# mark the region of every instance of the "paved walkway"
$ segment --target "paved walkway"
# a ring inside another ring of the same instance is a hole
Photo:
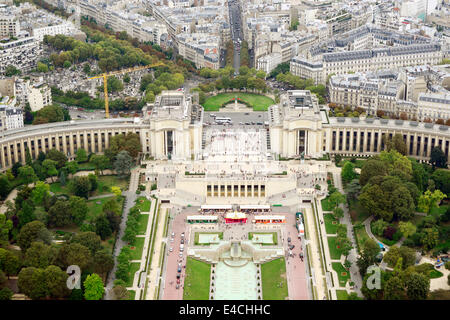
[[[127,243],[122,240],[126,226],[128,215],[130,208],[134,206],[136,198],[136,192],[139,182],[139,178],[140,168],[134,168],[131,172],[129,189],[121,193],[126,197],[120,226],[113,254],[114,258],[114,267],[110,272],[106,284],[106,293],[104,299],[107,300],[113,300],[111,293],[113,287],[113,283],[116,278],[115,275],[117,268],[117,257],[122,249]]]
[[[319,238],[316,232],[316,228],[314,227],[315,219],[313,212],[311,207],[303,209],[306,218],[305,225],[307,235],[308,239],[307,244],[308,246],[311,270],[311,275],[313,283],[312,291],[317,293],[316,294],[315,300],[325,300],[327,295],[326,288],[326,280],[325,275],[322,274],[322,260],[320,251]]]
[[[141,283],[139,283],[139,276],[145,269],[147,261],[147,255],[148,247],[150,244],[150,237],[152,229],[152,224],[154,212],[154,209],[157,204],[157,200],[151,199],[150,212],[140,213],[149,215],[148,220],[147,227],[146,231],[144,235],[138,235],[135,237],[141,238],[145,238],[142,252],[141,259],[130,262],[139,262],[140,266],[139,270],[135,273],[133,282],[133,286],[127,289],[136,291],[135,300],[140,300],[140,294],[144,287],[145,282],[141,278]],[[144,277],[147,275],[143,272],[142,277]]]
[[[147,279],[148,283],[146,295],[145,300],[154,300],[156,291],[159,284],[160,274],[160,268],[159,266],[161,254],[165,254],[161,250],[162,240],[163,242],[164,225],[166,220],[166,216],[168,213],[168,209],[165,207],[161,207],[159,217],[157,222],[156,220],[157,229],[156,234],[154,239],[153,252],[149,253],[153,255],[152,258],[151,264],[149,267]],[[158,299],[158,297],[155,298]]]
[[[350,240],[353,248],[351,249],[349,254],[347,258],[352,264],[349,270],[351,279],[355,284],[354,290],[358,295],[359,297],[363,297],[361,292],[362,282],[362,278],[359,272],[359,269],[356,263],[357,261],[358,255],[356,239],[354,235],[354,231],[353,226],[347,204],[341,206],[344,211],[344,215],[341,219],[340,223],[347,225],[347,236]],[[334,167],[330,171],[332,172],[333,176],[334,185],[341,193],[345,194],[341,179],[341,168]]]

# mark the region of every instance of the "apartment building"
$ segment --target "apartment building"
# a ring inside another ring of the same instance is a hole
[[[190,34],[185,33],[177,35],[178,43],[178,50],[180,55],[184,58],[192,62],[199,68],[207,67],[213,69],[219,69],[220,65],[220,38],[215,36],[209,36],[205,34],[196,34],[198,33]]]
[[[20,128],[24,126],[23,117],[23,113],[21,108],[15,108],[16,102],[15,97],[5,96],[0,98],[0,131],[2,131]]]
[[[273,70],[281,63],[282,63],[282,56],[279,52],[275,52],[261,57],[257,60],[257,64],[256,69],[265,71],[267,75],[268,74]]]
[[[58,34],[69,36],[73,34],[77,31],[73,24],[69,22],[65,22],[57,25],[40,27],[36,28],[33,29],[33,36],[39,41],[43,41],[45,35],[54,36]]]
[[[313,73],[316,77],[312,79],[318,79],[317,83],[325,84],[328,75],[333,74],[344,74],[354,72],[359,72],[364,73],[388,68],[392,69],[414,65],[437,64],[442,61],[443,54],[440,44],[418,44],[416,45],[382,48],[344,52],[323,53],[322,58],[315,61],[315,65],[307,64],[310,60],[301,59],[301,58],[291,60],[291,71],[294,75],[303,76],[304,74]],[[318,62],[322,62],[322,68]]]
[[[43,82],[39,82],[29,86],[28,96],[28,100],[30,107],[33,112],[39,110],[48,105],[52,105],[52,100],[51,89],[48,85]]]
[[[42,53],[42,47],[40,42],[34,37],[27,37],[17,40],[10,41],[6,43],[0,43],[0,72],[4,72],[6,68],[10,65],[12,65],[19,69],[23,71],[27,71],[32,69],[36,67],[38,61]]]
[[[0,36],[1,38],[8,37],[15,37],[19,34],[20,30],[20,26],[19,22],[16,18],[15,16],[0,16]]]
[[[426,119],[431,119],[433,122],[439,119],[445,120],[450,119],[450,93],[441,93],[443,94],[435,93],[420,93],[418,99],[418,112],[417,112],[419,120],[423,121]]]

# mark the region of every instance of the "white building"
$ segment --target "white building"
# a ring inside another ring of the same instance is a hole
[[[28,101],[30,105],[30,107],[33,112],[39,110],[48,105],[52,105],[52,101],[51,88],[47,85],[42,82],[39,82],[29,87],[28,97]]]
[[[260,57],[257,61],[257,65],[256,69],[265,71],[267,75],[268,74],[273,70],[280,64],[282,63],[282,57],[281,53],[277,52],[276,52]]]
[[[10,65],[12,65],[19,69],[23,71],[28,71],[36,67],[38,61],[42,53],[42,47],[40,43],[36,38],[32,37],[27,37],[18,40],[10,41],[6,43],[0,43],[0,72],[5,72],[5,69]]]
[[[15,107],[16,103],[15,97],[4,96],[0,102],[0,130],[2,131],[20,128],[24,126],[22,109]]]
[[[19,22],[16,18],[15,16],[0,16],[0,37],[4,38],[5,37],[15,37],[19,34],[20,30],[20,26]]]
[[[73,24],[69,22],[64,23],[52,26],[48,26],[36,28],[33,29],[33,36],[40,41],[43,41],[45,35],[54,36],[58,34],[69,36],[76,32],[77,31]]]

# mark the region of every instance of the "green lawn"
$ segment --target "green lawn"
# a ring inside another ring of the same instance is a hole
[[[148,212],[150,211],[151,201],[149,200],[145,197],[139,197],[136,201],[136,205],[141,211],[142,212]]]
[[[133,244],[129,246],[131,250],[131,260],[140,260],[142,256],[143,246],[144,246],[145,238],[143,237],[136,237],[136,238]]]
[[[134,279],[134,277],[135,273],[139,270],[140,266],[140,263],[131,263],[130,269],[129,272],[129,279],[126,285],[128,286],[126,287],[132,287]]]
[[[262,287],[263,297],[264,300],[285,300],[288,296],[288,290],[286,276],[286,272],[285,259],[281,258],[262,264],[261,267]]]
[[[358,246],[358,250],[360,250],[367,239],[369,239],[369,237],[366,231],[364,226],[360,228],[355,228],[354,230]]]
[[[349,273],[344,267],[341,263],[333,262],[332,263],[332,267],[337,273],[339,281],[339,285],[344,288],[347,282],[350,278],[350,274]]]
[[[145,231],[146,233],[149,218],[149,214],[140,214],[138,220],[138,234],[140,235],[145,234]]]
[[[346,290],[336,290],[337,299],[340,300],[348,300],[348,294]]]
[[[434,270],[430,270],[429,275],[430,279],[432,279],[439,278],[443,276],[443,273],[437,270],[433,269]]]
[[[332,211],[333,207],[331,205],[328,200],[328,197],[325,197],[327,198],[321,200],[321,204],[323,212],[324,211]]]
[[[210,276],[211,269],[211,265],[188,257],[186,265],[186,277],[184,282],[183,299],[186,300],[209,300]]]
[[[203,105],[205,111],[219,111],[220,106],[224,103],[236,97],[252,105],[254,111],[267,111],[269,106],[276,103],[270,98],[263,95],[256,94],[250,93],[241,93],[237,92],[235,93],[222,93],[211,97],[207,99]]]
[[[92,221],[102,212],[103,204],[108,201],[115,198],[115,196],[111,196],[113,197],[100,198],[100,199],[89,200],[86,202],[89,210],[87,220]],[[119,207],[122,208],[124,199],[123,197],[120,197]]]
[[[324,214],[324,218],[326,233],[329,234],[336,234],[337,230],[337,227],[338,223],[334,217],[334,215],[332,214]],[[334,225],[333,223],[334,221]]]
[[[129,299],[127,300],[135,300],[136,291],[134,290],[128,290],[129,294]]]
[[[342,254],[342,250],[338,248],[337,249],[336,241],[337,237],[327,237],[328,241],[328,244],[330,252],[331,259],[335,260],[339,260]]]
[[[96,196],[111,193],[110,187],[115,186],[120,187],[122,191],[127,189],[128,182],[128,178],[123,179],[116,177],[118,176],[111,175],[107,176],[102,176],[98,177],[98,185],[97,189],[89,196]],[[57,182],[50,184],[50,191],[56,194],[66,194],[70,195],[74,194],[70,190],[69,185],[70,179],[65,186],[61,186],[60,182]]]

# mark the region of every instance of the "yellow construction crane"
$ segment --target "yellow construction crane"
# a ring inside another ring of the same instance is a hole
[[[107,81],[108,77],[119,74],[122,74],[131,72],[159,66],[164,65],[164,63],[160,62],[154,64],[138,67],[134,67],[111,72],[109,73],[104,73],[98,76],[88,78],[88,80],[98,79],[103,78],[104,89],[105,109],[105,117],[109,119],[109,105],[108,96]]]

